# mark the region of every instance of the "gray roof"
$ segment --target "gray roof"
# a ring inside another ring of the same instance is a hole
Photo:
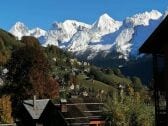
[[[47,105],[47,104],[49,101],[49,99],[43,99],[39,100],[36,100],[35,107],[33,104],[33,100],[24,100],[23,103],[24,106],[29,113],[33,119],[39,119],[42,113]]]

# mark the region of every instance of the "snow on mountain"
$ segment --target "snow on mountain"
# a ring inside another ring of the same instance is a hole
[[[106,14],[104,14],[101,16],[99,18],[93,25],[91,30],[94,32],[97,32],[101,34],[102,35],[103,35],[114,32],[118,30],[122,24],[122,22],[118,21],[116,21],[109,16],[109,15],[105,13]]]
[[[90,37],[88,32],[82,31],[77,32],[75,35],[74,35],[70,41],[70,43],[68,47],[68,50],[73,52],[84,51],[86,50],[90,41]]]
[[[92,25],[92,26],[86,29],[84,29],[78,32],[72,36],[71,40],[69,42],[68,50],[73,52],[77,52],[80,56],[80,53],[78,52],[84,53],[85,51],[89,51],[93,52],[89,54],[87,58],[88,59],[94,58],[99,51],[110,49],[111,44],[106,45],[102,44],[102,38],[103,36],[116,31],[121,27],[122,23],[123,22],[117,21],[116,21],[109,16],[110,15],[104,14]],[[94,52],[94,56],[93,54]]]
[[[142,25],[135,28],[135,32],[132,38],[132,42],[133,42],[131,46],[131,50],[130,55],[133,56],[137,56],[138,54],[138,50],[142,45],[144,42],[156,28],[160,23],[162,20],[162,18],[157,19],[159,20],[152,20],[150,21],[148,26],[142,26]],[[150,31],[152,32],[149,32]]]
[[[118,54],[118,58],[129,59],[130,56],[137,56],[139,48],[147,38],[149,36],[165,17],[165,13],[163,16],[158,10],[151,10],[153,11],[136,14],[131,17],[127,17],[124,21],[117,21],[112,18],[107,14],[101,15],[97,21],[91,25],[74,20],[67,20],[63,22],[57,22],[53,23],[51,28],[47,31],[38,28],[30,30],[21,22],[16,23],[11,29],[10,32],[16,36],[20,39],[24,35],[32,35],[38,38],[43,46],[51,45],[55,45],[61,48],[63,48],[72,52],[79,56],[83,56],[88,59],[92,59],[101,53],[105,54],[106,57],[106,54],[114,52],[116,54]]]
[[[26,36],[29,35],[29,31],[27,27],[21,22],[17,22],[10,30],[9,32],[18,37],[19,41],[20,40],[22,36]]]
[[[149,25],[149,21],[151,20],[155,20],[159,19],[162,15],[159,11],[155,10],[153,10],[149,12],[145,11],[147,12],[137,14],[131,17],[127,17],[125,21],[125,24],[129,25],[133,27],[140,25],[148,26]]]
[[[123,24],[122,29],[121,27],[120,32],[116,38],[115,43],[116,43],[115,48],[117,52],[121,54],[119,58],[121,58],[128,59],[131,54],[133,56],[138,55],[138,50],[139,48],[143,43],[160,23],[160,19],[162,15],[161,13],[155,10],[150,11],[152,12],[146,12],[139,14],[137,14],[131,17],[126,18],[126,19]]]
[[[65,48],[65,45],[62,43],[66,43],[70,41],[70,40],[76,32],[89,29],[91,28],[91,25],[90,25],[80,22],[73,20],[66,20],[66,21],[62,23],[58,23],[56,22],[52,24],[52,28],[48,31],[45,37],[45,41],[46,41],[43,45],[43,46],[52,45],[50,44],[58,46],[60,45],[63,48]]]
[[[68,34],[74,34],[77,30],[81,30],[87,28],[89,29],[91,26],[87,24],[80,22],[79,22],[75,20],[67,20],[62,23],[56,23],[58,22],[53,23],[53,28],[51,29],[58,30],[62,30],[66,32]]]
[[[37,27],[37,28],[30,30],[29,29],[29,33],[30,35],[35,37],[38,38],[45,35],[46,33],[46,31]]]
[[[19,41],[22,37],[23,36],[33,36],[37,38],[41,37],[39,36],[44,36],[46,33],[47,32],[42,29],[38,28],[37,28],[29,30],[29,29],[25,24],[21,22],[17,22],[9,31],[11,33],[17,37],[18,37]]]
[[[129,57],[129,53],[131,50],[131,42],[130,44],[133,35],[134,33],[134,29],[132,28],[126,28],[122,29],[120,33],[117,37],[115,41],[116,45],[115,46],[117,52],[121,54],[119,58],[122,58],[127,59],[128,55]]]

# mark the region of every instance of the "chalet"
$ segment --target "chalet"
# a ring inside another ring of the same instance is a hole
[[[57,126],[67,126],[65,121],[61,113],[55,106],[51,101],[52,100],[46,99],[36,100],[36,98],[35,96],[33,100],[24,100],[22,104],[19,108],[19,112],[17,116],[17,122],[16,122],[18,126]]]
[[[164,19],[150,36],[140,48],[140,50],[139,48],[140,53],[152,54],[153,58],[153,70],[154,86],[155,104],[155,112],[156,122],[156,126],[168,126],[168,16],[164,18]]]
[[[99,102],[94,98],[90,98],[86,97],[88,98],[71,98],[67,100],[61,100],[63,101],[59,104],[55,104],[56,106],[60,106],[61,104],[61,111],[66,121],[68,126],[105,126],[105,118],[102,113],[102,109],[103,103]]]

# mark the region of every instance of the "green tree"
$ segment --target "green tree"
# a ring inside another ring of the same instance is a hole
[[[113,99],[110,97],[108,97],[106,103],[104,105],[104,110],[106,115],[110,120],[112,126],[121,126],[125,125],[123,126],[127,125],[124,123],[126,122],[125,119],[126,119],[125,115],[125,111],[122,110],[124,110],[122,105],[119,101],[118,103],[118,100]]]
[[[118,95],[115,100],[113,97],[108,97],[104,105],[104,111],[107,118],[111,120],[111,122],[112,126],[153,126],[154,124],[154,106],[150,105],[150,106],[145,104],[141,101],[137,100],[137,96],[131,95],[129,96],[125,96],[123,102],[119,102],[118,97]]]

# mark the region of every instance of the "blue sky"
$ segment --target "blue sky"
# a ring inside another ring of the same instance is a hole
[[[36,26],[46,29],[50,28],[51,24],[55,21],[61,22],[67,19],[73,19],[91,24],[101,15],[104,13],[107,13],[112,17],[117,20],[123,20],[125,17],[134,15],[134,14],[155,9],[159,10],[160,12],[164,12],[168,7],[168,0],[1,0],[0,7],[0,28],[2,28],[7,30],[18,21],[25,23],[29,28],[38,27]]]

